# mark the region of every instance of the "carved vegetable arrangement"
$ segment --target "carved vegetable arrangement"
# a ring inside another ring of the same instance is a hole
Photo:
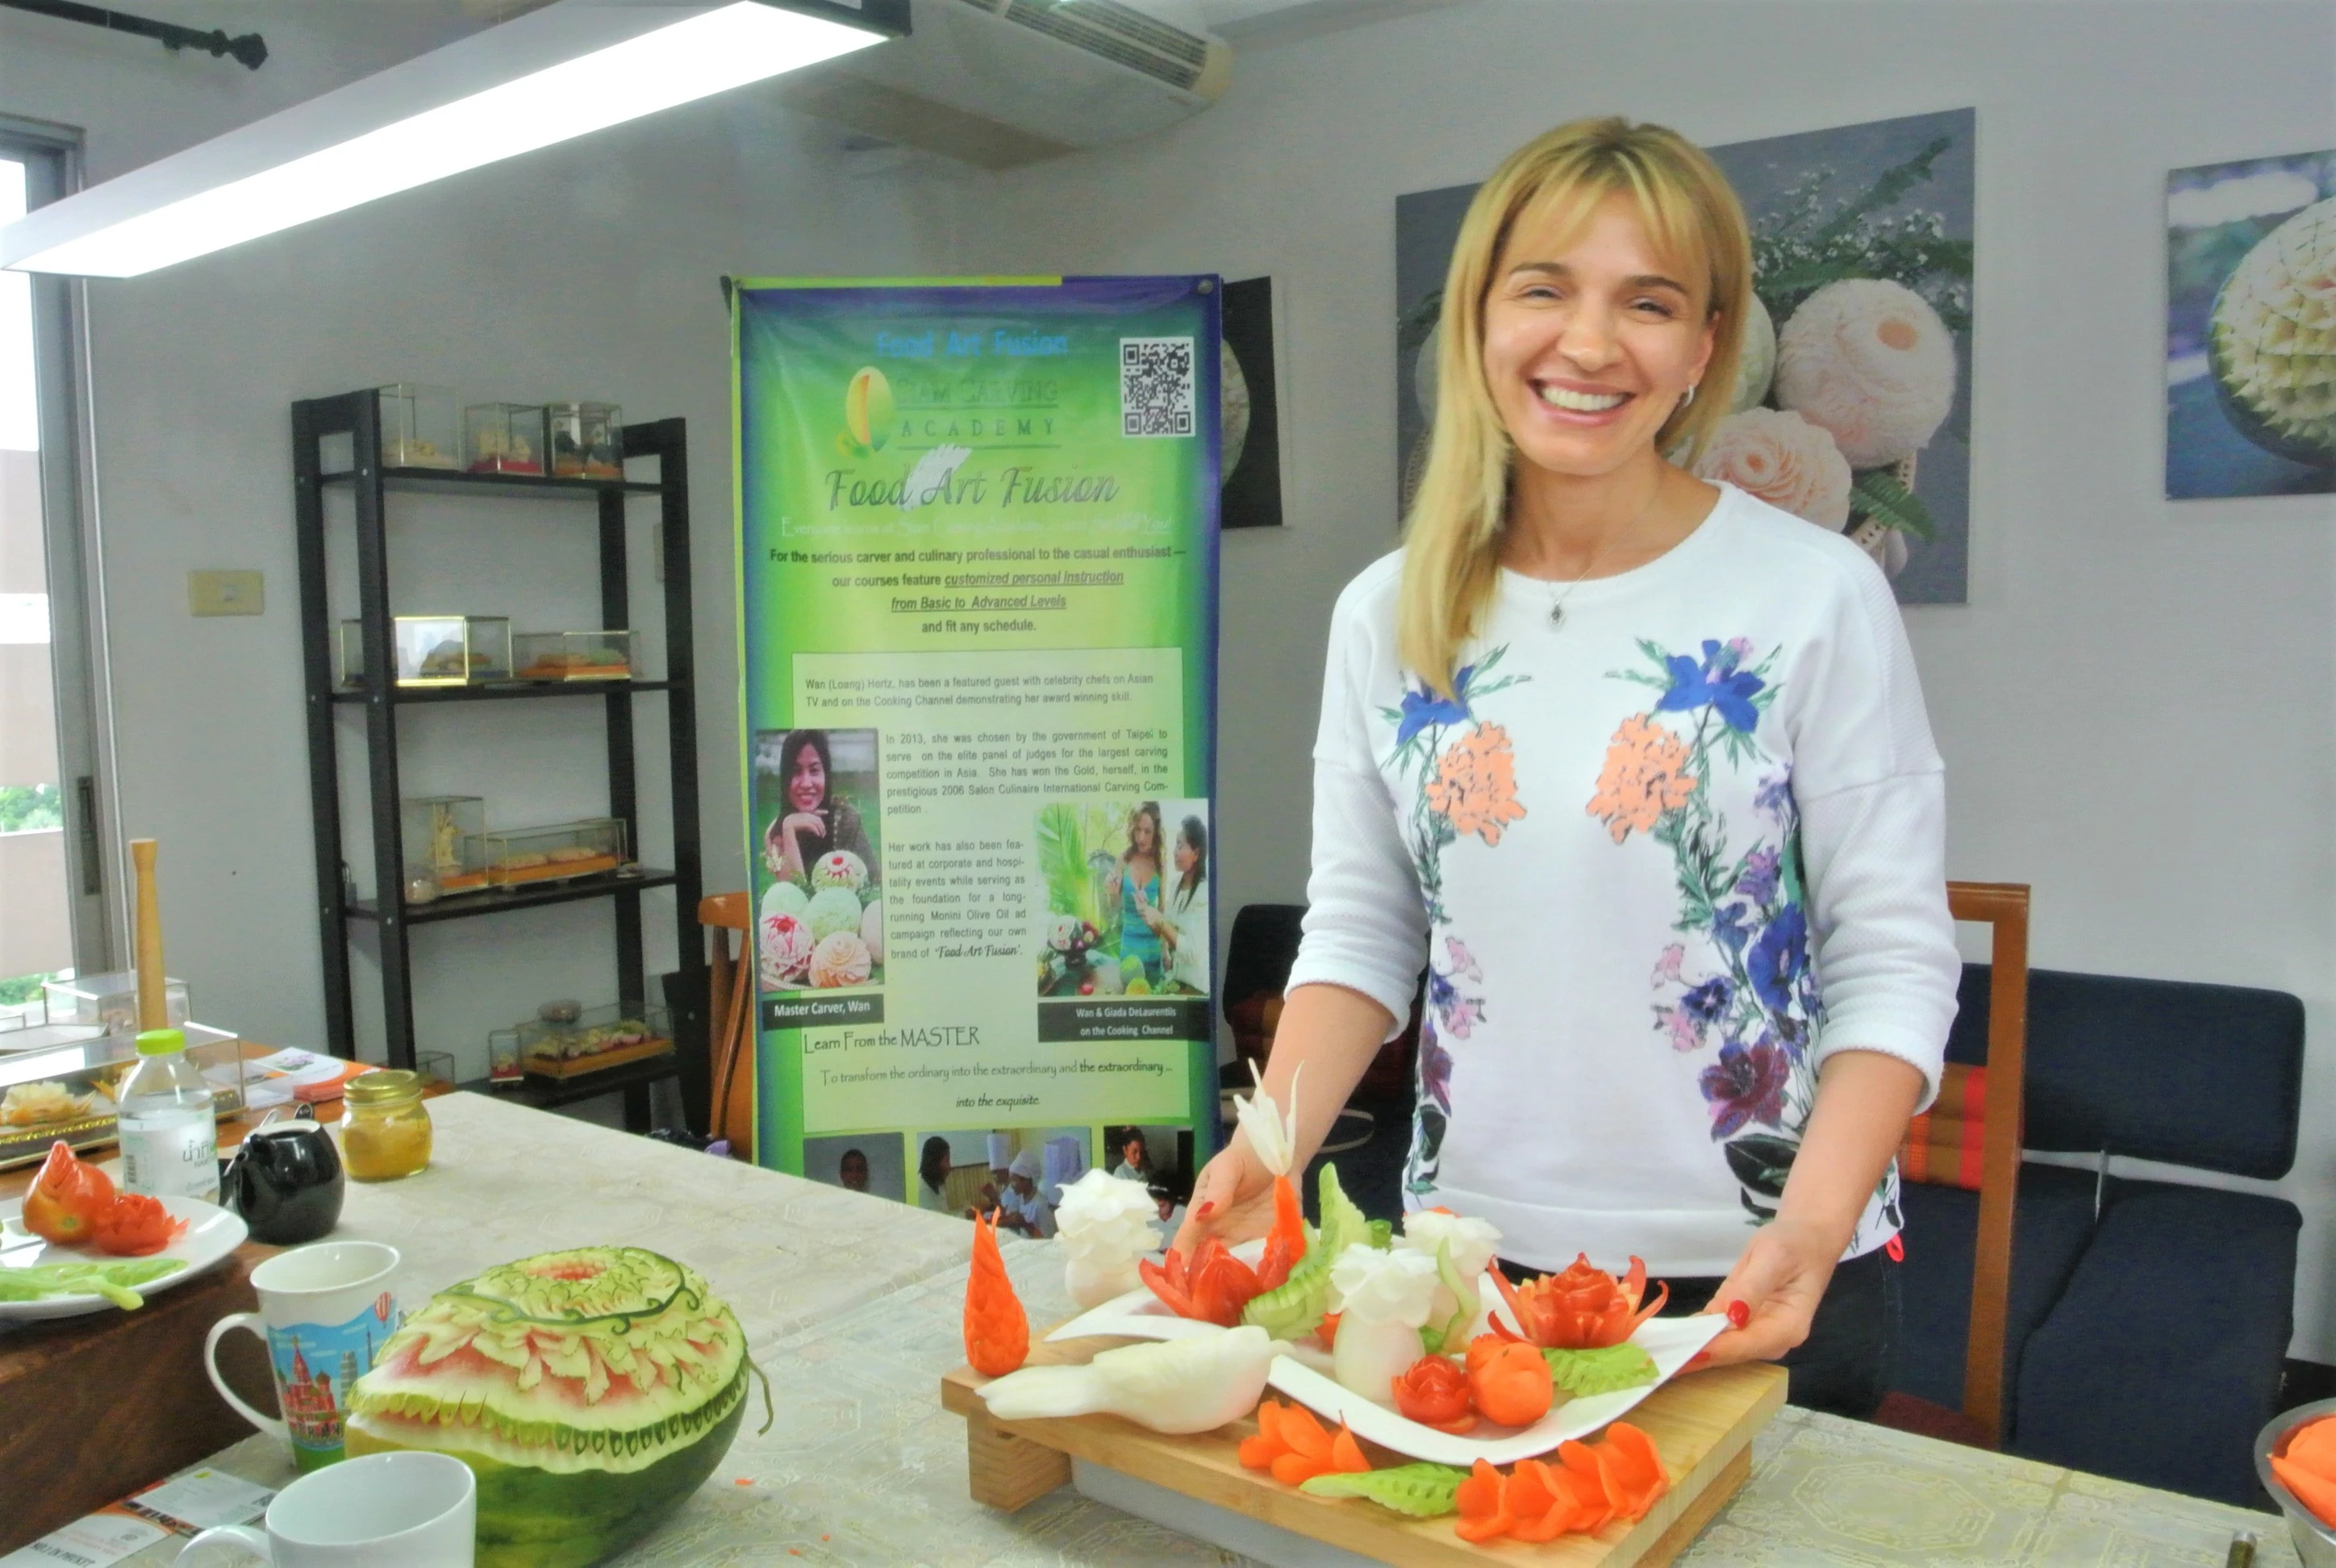
[[[1157,1211],[1143,1183],[1114,1176],[1095,1166],[1062,1189],[1062,1199],[1056,1210],[1056,1239],[1066,1253],[1066,1284],[1070,1296],[1082,1309],[1092,1309],[1141,1286],[1137,1261],[1157,1245],[1161,1237],[1150,1221]]]
[[[1644,1261],[1633,1256],[1626,1277],[1621,1281],[1591,1264],[1583,1253],[1561,1274],[1542,1276],[1515,1288],[1496,1271],[1493,1277],[1526,1341],[1544,1349],[1601,1349],[1622,1344],[1646,1319],[1654,1315],[1668,1298],[1668,1284],[1660,1284],[1655,1300],[1640,1308],[1646,1283]],[[1520,1338],[1495,1318],[1492,1330],[1505,1340]]]
[[[1313,1414],[1303,1407],[1266,1398],[1257,1407],[1258,1435],[1241,1441],[1237,1454],[1245,1467],[1267,1470],[1286,1485],[1297,1485],[1325,1474],[1364,1474],[1372,1468],[1350,1430],[1343,1422],[1335,1436],[1325,1430]]]
[[[1116,1415],[1159,1433],[1185,1434],[1212,1430],[1244,1416],[1258,1403],[1273,1354],[1273,1343],[1262,1329],[1244,1325],[1222,1333],[1174,1340],[1133,1344],[1097,1354],[1086,1366],[1031,1366],[978,1388],[992,1417],[1003,1421],[1075,1417],[1101,1412]]]
[[[964,1303],[963,1335],[968,1364],[987,1377],[998,1378],[1017,1370],[1027,1359],[1030,1339],[1027,1314],[1007,1274],[996,1236],[998,1214],[994,1210],[987,1220],[976,1217],[972,1264]]]
[[[373,1368],[351,1386],[346,1434],[349,1456],[404,1448],[447,1453],[469,1465],[477,1479],[477,1561],[482,1568],[574,1568],[607,1558],[654,1527],[699,1487],[725,1456],[745,1417],[751,1366],[738,1319],[692,1269],[651,1251],[629,1247],[584,1247],[501,1264],[436,1294],[383,1345]]]
[[[1333,1375],[1341,1386],[1381,1404],[1391,1404],[1393,1385],[1426,1352],[1420,1328],[1426,1322],[1439,1280],[1436,1260],[1414,1251],[1380,1251],[1365,1244],[1348,1247],[1331,1265],[1331,1305],[1340,1312],[1332,1354]]]

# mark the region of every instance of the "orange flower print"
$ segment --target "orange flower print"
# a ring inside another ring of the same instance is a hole
[[[1455,743],[1441,755],[1436,777],[1426,784],[1425,794],[1431,810],[1446,817],[1458,835],[1478,834],[1488,846],[1498,844],[1504,825],[1527,814],[1515,797],[1514,760],[1506,729],[1497,725],[1481,725]]]
[[[1596,794],[1586,807],[1588,813],[1602,819],[1619,845],[1631,830],[1650,831],[1665,813],[1685,806],[1691,798],[1698,781],[1685,770],[1689,753],[1687,745],[1644,715],[1626,718],[1611,741]]]

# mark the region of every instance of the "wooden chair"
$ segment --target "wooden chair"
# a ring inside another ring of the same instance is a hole
[[[1961,1411],[1950,1411],[1903,1392],[1891,1392],[1875,1418],[1880,1424],[1992,1449],[2000,1447],[2015,1207],[2021,1164],[2027,1033],[2028,948],[2030,890],[2027,884],[1949,882],[1949,911],[1957,921],[1988,924],[1991,933],[1991,969],[1980,1184]]]
[[[711,1090],[709,1132],[715,1138],[728,1140],[733,1156],[752,1163],[754,1158],[755,1094],[754,1009],[755,965],[750,894],[739,891],[707,896],[701,901],[697,917],[708,933],[708,1056]],[[729,932],[741,933],[735,958]]]

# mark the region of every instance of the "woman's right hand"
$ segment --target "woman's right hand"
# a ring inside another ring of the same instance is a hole
[[[1245,1138],[1237,1136],[1200,1172],[1183,1225],[1169,1243],[1189,1259],[1202,1239],[1214,1234],[1229,1246],[1268,1234],[1273,1222],[1273,1177],[1250,1151]]]

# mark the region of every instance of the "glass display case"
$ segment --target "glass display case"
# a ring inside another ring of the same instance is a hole
[[[504,617],[449,615],[394,616],[392,631],[397,685],[404,687],[457,686],[511,678],[510,621]],[[346,688],[363,687],[366,676],[362,621],[347,619],[339,622],[336,650],[337,684]]]
[[[492,887],[512,887],[610,872],[618,870],[628,860],[626,825],[621,819],[601,817],[545,826],[491,831],[482,834],[475,853]]]
[[[94,1026],[107,1032],[132,1035],[139,1031],[137,974],[132,970],[48,980],[43,986],[49,1024]],[[166,977],[164,983],[166,1027],[180,1027],[186,1024],[190,1012],[188,987],[183,980]]]
[[[133,1036],[125,1032],[0,1055],[0,1170],[40,1161],[58,1139],[79,1152],[116,1141],[116,1093],[138,1058]],[[237,1115],[245,1108],[244,1062],[241,1040],[232,1034],[190,1022],[182,1025],[188,1053],[211,1087],[217,1115]]]
[[[632,632],[621,628],[598,631],[517,633],[512,638],[512,657],[516,678],[529,680],[600,680],[630,678],[633,673],[631,657]]]
[[[451,387],[414,384],[399,384],[377,388],[382,460],[388,467],[414,467],[453,470],[459,468],[455,410],[456,394]]]
[[[401,801],[402,843],[407,877],[406,902],[428,901],[440,895],[476,891],[488,885],[483,863],[477,859],[485,832],[483,798],[465,795],[409,797]],[[417,882],[429,881],[431,892],[416,900]]]
[[[491,1084],[500,1086],[521,1083],[524,1077],[517,1028],[491,1030],[488,1038],[489,1076]]]
[[[463,410],[465,452],[469,472],[541,475],[545,473],[546,434],[543,406],[503,402],[470,405]]]
[[[550,403],[544,410],[553,476],[620,479],[624,478],[620,408],[615,404],[592,402]]]
[[[554,1022],[538,1018],[519,1025],[516,1031],[525,1072],[534,1075],[563,1077],[657,1056],[674,1049],[668,1010],[657,1005],[628,1007],[619,1004],[588,1008],[573,1022]]]

